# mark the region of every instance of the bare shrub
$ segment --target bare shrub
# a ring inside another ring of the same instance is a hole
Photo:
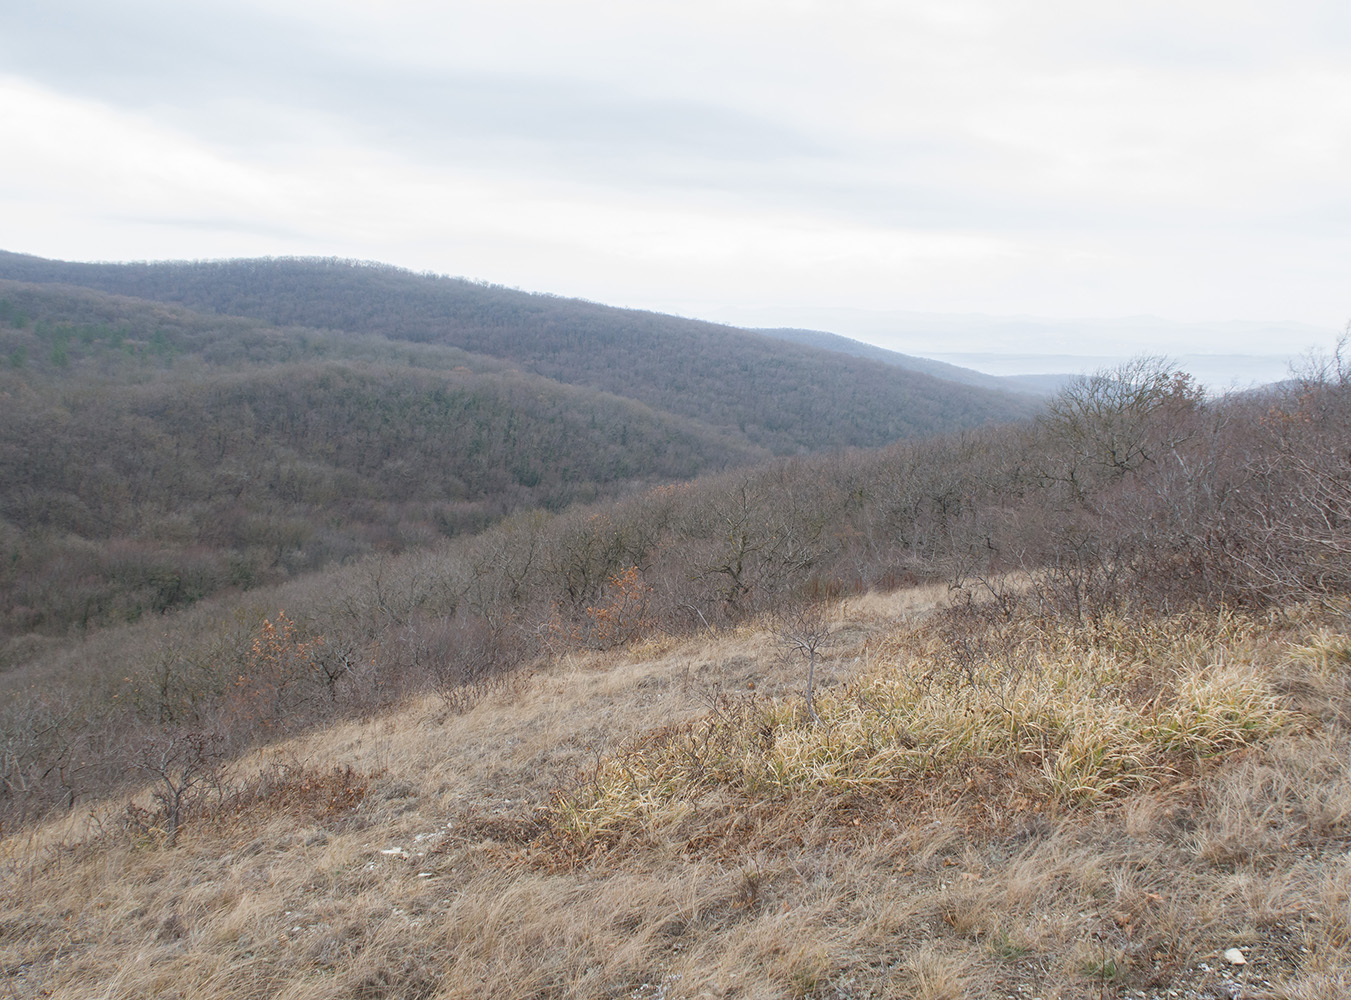
[[[595,601],[580,609],[569,610],[567,606],[555,602],[542,626],[546,648],[556,652],[579,648],[607,650],[631,643],[656,627],[657,622],[651,607],[653,590],[637,567],[631,566],[612,575],[597,596]]]
[[[260,811],[281,812],[309,820],[326,820],[349,813],[360,805],[369,791],[373,776],[357,770],[350,765],[318,767],[297,760],[272,757],[254,772],[240,775],[212,806],[210,816],[212,821],[247,820],[250,815]]]
[[[1273,599],[1318,598],[1351,590],[1351,373],[1339,354],[1334,376],[1321,381],[1305,381],[1297,391],[1270,408],[1259,426],[1266,438],[1256,459],[1262,471],[1263,492],[1243,509],[1241,524],[1247,543],[1236,556],[1258,590]]]
[[[1064,484],[1076,498],[1102,478],[1115,478],[1134,471],[1174,449],[1192,433],[1185,415],[1200,403],[1201,392],[1191,377],[1171,366],[1166,358],[1140,357],[1110,369],[1105,369],[1071,382],[1049,402],[1043,422],[1056,449],[1057,465],[1047,469],[1048,477]]]
[[[221,733],[199,730],[167,730],[144,737],[128,757],[129,766],[154,780],[151,793],[157,808],[149,817],[133,808],[128,811],[128,819],[142,826],[162,829],[169,847],[174,845],[181,827],[203,798],[221,793],[221,774],[227,755],[227,744]]]
[[[719,614],[737,619],[789,592],[824,555],[826,511],[799,490],[783,488],[783,484],[753,482],[746,477],[713,499],[703,514],[707,519],[699,530],[709,538],[697,572],[713,589],[711,606],[716,606]],[[779,479],[784,471],[776,470]]]
[[[73,706],[60,700],[38,698],[27,703],[9,705],[0,717],[0,827],[40,815],[55,806],[73,807],[82,787],[82,779],[92,764],[89,724]]]
[[[308,715],[316,694],[325,687],[321,636],[311,635],[280,609],[274,618],[265,618],[257,629],[247,653],[223,695],[220,716],[223,724],[233,733],[256,728],[283,732],[299,718]]]

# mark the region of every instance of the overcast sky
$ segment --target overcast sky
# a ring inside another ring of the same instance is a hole
[[[65,259],[110,260],[306,254],[356,257],[613,303],[765,325],[823,316],[812,324],[882,342],[897,312],[1110,319],[1147,314],[1186,324],[1235,320],[1302,322],[1331,341],[1351,312],[1351,4],[1331,2],[846,0],[321,0],[46,0],[0,4],[0,248]],[[1233,337],[1196,327],[1177,351],[1263,350],[1270,334]],[[953,348],[1017,352],[1034,344],[953,342]]]

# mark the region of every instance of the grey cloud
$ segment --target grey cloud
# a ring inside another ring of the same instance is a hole
[[[1057,55],[1057,61],[1069,58],[1096,65],[1143,72],[1165,71],[1243,76],[1291,59],[1303,62],[1319,57],[1343,60],[1351,47],[1351,7],[1322,0],[1291,0],[1283,5],[1255,5],[1234,9],[1218,4],[1201,7],[1183,4],[1166,13],[1128,5],[1099,11],[1097,17],[1036,21],[1035,44]]]
[[[39,5],[5,5],[0,8],[0,59],[5,67],[61,91],[102,98],[115,105],[144,106],[193,99],[212,93],[250,93],[267,84],[257,71],[299,53],[293,32],[283,23],[227,16],[204,5],[128,2],[115,5],[84,0],[53,0]]]
[[[1028,182],[1044,165],[1034,162],[1035,154],[952,130],[913,134],[905,141],[881,145],[841,134],[808,134],[783,122],[706,102],[651,99],[573,78],[473,73],[449,64],[441,70],[399,65],[395,51],[360,52],[324,34],[322,27],[255,10],[147,0],[50,0],[42,4],[0,4],[0,66],[62,92],[137,110],[249,159],[279,158],[337,132],[352,143],[387,150],[427,169],[469,169],[527,178],[539,176],[644,195],[679,195],[679,204],[805,212],[876,226],[923,231],[1041,234],[1125,234],[1178,226],[1184,220],[1106,200],[1089,190],[1078,196]],[[1167,59],[1227,58],[1223,43],[1184,37],[1153,39],[1127,34],[1096,39],[1090,49],[1138,61],[1182,44],[1200,51],[1168,54]],[[1188,225],[1222,226],[1199,209],[1188,213]]]
[[[698,156],[722,160],[762,160],[821,152],[818,142],[779,123],[696,101],[650,100],[572,79],[463,73],[448,65],[444,72],[400,68],[387,56],[362,60],[329,48],[320,34],[291,22],[242,11],[230,16],[193,5],[142,2],[115,6],[83,0],[67,0],[23,10],[0,8],[0,63],[53,89],[136,109],[149,109],[212,140],[240,144],[277,141],[276,120],[317,115],[339,123],[357,137],[389,144],[413,156],[435,159],[491,157],[501,149],[522,144],[557,150],[562,160],[611,155]],[[251,118],[249,104],[264,105],[270,113]]]
[[[322,107],[410,147],[453,153],[461,142],[525,141],[573,151],[697,155],[713,158],[751,161],[822,152],[820,144],[793,130],[762,119],[706,104],[641,99],[570,80],[469,76],[453,73],[374,78],[360,72],[326,72],[318,81],[323,88]]]
[[[99,216],[106,220],[137,225],[143,225],[210,233],[223,233],[295,240],[303,240],[308,234],[296,228],[261,222],[256,220],[221,216],[180,217],[157,215],[135,215],[104,213]]]
[[[230,15],[144,0],[114,7],[84,0],[59,0],[23,13],[0,7],[0,62],[54,90],[134,110],[249,159],[285,159],[298,147],[326,142],[336,133],[352,144],[388,151],[426,169],[475,169],[504,176],[540,177],[643,194],[676,192],[712,203],[795,208],[937,225],[947,210],[933,193],[891,177],[860,183],[849,166],[851,151],[771,119],[704,102],[652,99],[576,79],[400,66],[389,51],[354,55],[307,26],[241,9]],[[943,155],[938,146],[924,150],[914,147],[916,161]]]

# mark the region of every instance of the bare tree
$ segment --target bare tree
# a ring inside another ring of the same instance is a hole
[[[455,614],[438,620],[420,623],[423,660],[422,667],[432,688],[449,712],[465,711],[488,689],[515,668],[521,658],[520,650],[507,629],[505,618],[489,620],[462,609]]]
[[[1127,474],[1167,453],[1192,433],[1189,425],[1176,417],[1194,408],[1202,399],[1200,390],[1190,376],[1172,367],[1165,358],[1141,357],[1072,381],[1048,403],[1043,425],[1055,449],[1060,467],[1048,471],[1047,478],[1067,483],[1076,498],[1095,481]]]
[[[808,659],[808,671],[805,693],[806,706],[813,724],[820,724],[821,720],[814,706],[814,677],[818,654],[832,642],[833,627],[827,616],[825,604],[819,602],[800,606],[790,611],[782,612],[774,618],[772,628],[782,647],[790,654],[797,651]]]

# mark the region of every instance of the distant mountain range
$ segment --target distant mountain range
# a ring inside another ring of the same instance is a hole
[[[513,362],[525,370],[565,383],[606,391],[744,435],[753,443],[780,454],[825,448],[879,445],[899,438],[1027,415],[1034,405],[1019,396],[967,381],[961,391],[927,371],[804,344],[788,343],[732,327],[416,273],[392,267],[337,260],[286,259],[124,264],[68,263],[3,252],[0,256],[0,279],[69,284],[226,315],[247,317],[271,324],[377,335],[396,341],[443,345]]]

